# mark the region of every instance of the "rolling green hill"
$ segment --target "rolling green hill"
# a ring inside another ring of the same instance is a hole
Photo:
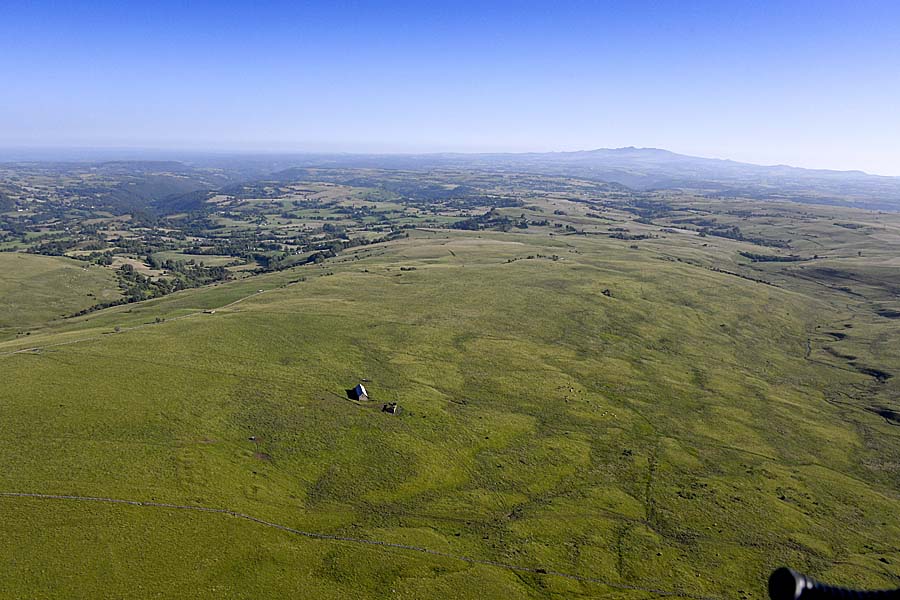
[[[855,345],[856,363],[892,370],[897,356],[872,350],[895,322],[879,317],[842,291],[792,275],[793,263],[762,263],[758,272],[738,250],[772,251],[741,240],[674,233],[638,241],[595,235],[562,235],[550,227],[518,232],[414,230],[404,239],[352,249],[324,262],[194,290],[50,324],[25,340],[0,342],[0,451],[10,459],[0,475],[0,575],[7,597],[140,597],[655,598],[662,594],[701,598],[762,598],[768,570],[784,563],[846,585],[896,586],[900,577],[898,470],[900,451],[896,424],[857,402],[889,397],[894,384],[846,364],[841,344]],[[585,228],[587,206],[559,200],[574,227]],[[632,234],[661,230],[620,212],[608,216],[628,221]],[[843,247],[855,232],[833,227],[833,243],[820,236],[815,243]],[[344,391],[364,380],[373,401],[353,402]],[[397,417],[380,411],[384,402],[399,402]]]
[[[59,319],[102,302],[113,301],[121,296],[114,274],[110,271],[67,258],[18,253],[0,253],[0,339],[7,338],[55,319]]]

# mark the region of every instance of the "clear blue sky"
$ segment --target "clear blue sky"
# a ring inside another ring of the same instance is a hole
[[[862,170],[900,176],[900,2],[803,1],[541,2],[237,2],[175,1],[137,2],[4,1],[0,23],[0,146],[85,146],[239,150],[420,151],[570,150],[632,145],[664,148],[684,153],[765,163]]]

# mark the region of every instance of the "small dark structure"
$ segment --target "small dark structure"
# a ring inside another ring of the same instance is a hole
[[[382,412],[384,412],[395,415],[399,413],[400,409],[399,405],[395,402],[390,402],[392,403],[387,403],[382,406]]]
[[[363,401],[368,401],[369,397],[366,389],[360,382],[356,387],[346,391],[349,398],[354,400]]]
[[[607,288],[602,291],[602,294],[607,297],[612,297],[612,293],[610,289]]]

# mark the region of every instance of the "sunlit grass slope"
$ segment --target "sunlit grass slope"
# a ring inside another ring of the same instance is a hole
[[[96,266],[85,268],[87,264],[72,259],[20,253],[0,253],[0,339],[5,339],[52,320],[68,316],[83,309],[121,297],[114,274],[110,271]]]
[[[525,234],[414,233],[410,239],[343,255],[337,262],[170,296],[153,302],[108,310],[32,336],[44,349],[0,357],[0,452],[6,457],[0,491],[96,496],[226,508],[301,530],[406,544],[476,559],[560,572],[643,589],[629,590],[542,573],[519,572],[409,551],[311,539],[218,513],[47,499],[0,498],[0,575],[7,597],[145,597],[652,598],[657,590],[723,598],[762,597],[767,570],[784,563],[850,584],[895,585],[900,572],[900,507],[895,482],[863,465],[897,443],[896,433],[874,414],[849,423],[822,391],[867,378],[805,359],[807,335],[832,310],[814,298],[682,263],[605,239]],[[347,399],[343,391],[365,378],[374,402],[364,406]],[[386,401],[400,402],[399,417],[379,411]],[[0,352],[23,348],[22,342],[7,342]]]

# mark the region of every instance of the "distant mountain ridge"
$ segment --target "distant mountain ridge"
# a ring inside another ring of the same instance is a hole
[[[859,171],[842,171],[804,168],[781,165],[766,166],[721,159],[688,156],[657,148],[625,147],[621,148],[560,152],[509,153],[355,154],[322,153],[246,154],[172,153],[172,158],[181,162],[165,162],[160,150],[147,153],[156,162],[142,161],[136,152],[127,155],[127,160],[96,162],[106,171],[134,170],[147,177],[152,172],[164,171],[187,180],[198,179],[221,184],[241,180],[245,181],[288,174],[293,169],[316,169],[339,168],[411,170],[450,169],[490,171],[577,178],[622,185],[637,191],[680,189],[711,196],[845,205],[878,210],[900,211],[900,177],[872,175]],[[202,184],[194,186],[183,184],[183,194],[205,188]],[[190,168],[200,168],[203,173],[191,172]],[[179,165],[189,167],[187,173]]]
[[[871,174],[858,170],[813,169],[782,164],[772,165],[762,165],[737,161],[729,159],[709,158],[680,154],[668,150],[656,148],[641,148],[630,146],[621,148],[549,153],[540,153],[541,156],[569,156],[577,158],[583,157],[587,160],[598,159],[611,163],[617,161],[624,163],[628,161],[637,161],[652,164],[687,164],[700,165],[713,169],[753,169],[763,172],[784,172],[825,175],[874,177],[882,179],[892,179],[900,182],[900,177],[894,177]]]
[[[636,190],[673,189],[686,189],[717,196],[849,205],[873,209],[900,210],[900,177],[871,175],[860,171],[839,171],[801,168],[782,165],[764,166],[723,159],[702,158],[678,154],[664,149],[626,147],[622,148],[564,152],[524,153],[403,155],[383,156],[376,162],[398,168],[474,168],[513,171],[580,178],[621,184]],[[370,163],[373,157],[346,155],[340,158],[333,156],[329,162],[349,166],[355,163]]]
[[[407,170],[448,169],[470,169],[579,178],[623,185],[634,190],[682,189],[713,196],[792,201],[855,206],[872,209],[900,210],[900,177],[871,175],[860,171],[840,171],[794,167],[782,165],[764,166],[723,159],[702,158],[678,154],[664,149],[627,147],[566,152],[465,154],[461,153],[411,154],[316,154],[270,157],[273,162],[298,168],[373,168]]]
[[[656,148],[625,147],[613,149],[600,149],[580,151],[514,154],[486,154],[478,155],[446,154],[442,156],[455,161],[477,160],[551,170],[578,171],[603,177],[638,189],[679,185],[694,187],[698,184],[721,188],[723,183],[735,183],[763,185],[795,185],[802,181],[813,182],[838,181],[859,183],[864,182],[874,186],[885,186],[884,190],[900,194],[900,178],[867,174],[861,171],[843,171],[805,168],[782,165],[765,166],[724,159],[694,157]]]

